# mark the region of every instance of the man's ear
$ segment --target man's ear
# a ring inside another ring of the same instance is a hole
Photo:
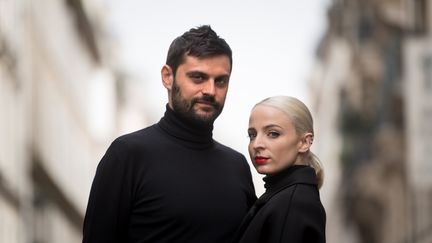
[[[161,70],[161,74],[162,82],[165,88],[169,91],[171,91],[174,78],[173,76],[173,72],[170,66],[166,65],[164,65]]]
[[[301,138],[299,152],[303,153],[308,151],[310,148],[313,142],[314,136],[312,133],[308,132],[309,133],[305,133]]]

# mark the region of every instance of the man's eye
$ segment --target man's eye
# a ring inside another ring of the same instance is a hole
[[[221,79],[216,79],[215,82],[215,84],[219,86],[223,86],[227,84],[228,83],[228,79],[226,78],[219,78]]]
[[[203,81],[204,77],[201,75],[191,75],[190,78],[195,81]]]

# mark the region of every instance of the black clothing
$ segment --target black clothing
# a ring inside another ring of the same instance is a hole
[[[248,210],[256,199],[249,166],[243,155],[213,140],[212,135],[213,126],[199,127],[186,123],[167,106],[164,117],[156,124],[133,133],[119,137],[113,142],[100,162],[93,182],[83,228],[83,243],[114,243],[139,242],[143,243],[184,242],[190,243],[233,242],[235,232]]]
[[[319,197],[319,193],[314,169],[308,166],[295,165],[275,175],[264,177],[266,191],[257,201],[245,217],[239,229],[237,237],[241,243],[325,243],[325,232],[326,214]]]

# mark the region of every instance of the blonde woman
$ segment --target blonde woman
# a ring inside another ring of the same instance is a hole
[[[238,233],[238,243],[277,243],[281,242],[292,243],[325,243],[325,230],[326,216],[325,211],[320,200],[319,189],[323,182],[323,171],[317,158],[310,150],[314,137],[312,117],[308,109],[302,102],[295,98],[286,96],[276,96],[265,99],[254,106],[250,115],[248,133],[250,140],[248,148],[250,157],[257,172],[265,175],[264,179],[266,191],[256,202],[243,221]]]

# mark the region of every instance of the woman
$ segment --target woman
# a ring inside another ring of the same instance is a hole
[[[325,242],[325,224],[326,218],[325,211],[321,203],[318,189],[323,183],[323,173],[317,158],[310,150],[314,137],[312,116],[306,106],[296,98],[284,96],[276,96],[265,99],[254,106],[250,114],[248,133],[250,140],[248,150],[252,161],[258,173],[266,175],[264,179],[266,191],[256,202],[245,218],[239,230],[238,238],[240,243],[277,243],[281,242],[292,243],[320,243]]]

